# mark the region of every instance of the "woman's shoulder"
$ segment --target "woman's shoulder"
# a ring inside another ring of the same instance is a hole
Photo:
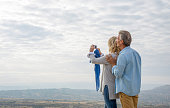
[[[114,57],[118,54],[115,53],[111,53],[112,57]],[[105,56],[109,55],[110,54],[106,54]]]

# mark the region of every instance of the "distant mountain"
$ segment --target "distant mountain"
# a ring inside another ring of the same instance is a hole
[[[158,104],[170,105],[170,85],[165,85],[163,86],[162,86],[155,88],[151,90],[147,90],[141,91],[140,96],[139,98],[141,103],[150,104],[155,104],[153,105]]]
[[[14,90],[0,91],[0,97],[3,98],[17,98],[34,99],[56,99],[73,100],[103,100],[103,98],[101,94],[94,90],[78,89],[60,88],[62,89],[36,89],[20,90]]]
[[[77,100],[81,101],[86,100],[90,100],[99,101],[103,100],[103,97],[101,93],[95,91],[95,90],[77,89],[73,89],[64,88],[60,89],[37,89],[19,90],[14,90],[0,91],[0,98],[16,98],[33,99],[55,99],[72,100]],[[141,91],[140,95],[139,96],[139,102],[140,104],[157,105],[162,105],[160,104],[166,105],[170,105],[170,85],[164,85],[166,86],[161,86],[153,89],[151,90],[147,90]]]

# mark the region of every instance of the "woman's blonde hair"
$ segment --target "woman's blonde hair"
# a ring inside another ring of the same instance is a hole
[[[118,55],[120,51],[120,50],[117,46],[117,42],[116,41],[117,37],[114,36],[112,37],[108,40],[109,52],[114,53],[116,53]]]

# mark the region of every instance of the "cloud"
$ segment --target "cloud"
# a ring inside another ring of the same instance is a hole
[[[109,37],[118,35],[118,31],[122,29],[130,31],[133,38],[132,47],[136,49],[141,54],[142,60],[142,73],[144,77],[153,78],[150,76],[154,75],[155,77],[160,76],[163,78],[170,75],[169,71],[170,51],[168,50],[170,47],[168,40],[170,40],[169,34],[170,22],[170,2],[167,0],[134,1],[124,0],[115,1],[111,0],[85,0],[76,0],[72,1],[66,0],[50,0],[46,1],[38,0],[23,1],[13,0],[1,0],[0,5],[1,8],[0,13],[3,17],[0,17],[0,56],[1,74],[6,78],[0,79],[1,83],[12,83],[12,80],[21,79],[15,82],[16,84],[23,81],[28,82],[24,79],[32,79],[32,82],[39,83],[43,82],[43,79],[51,80],[51,82],[64,82],[66,78],[69,81],[78,81],[80,80],[85,82],[89,79],[93,77],[93,65],[89,65],[89,59],[85,57],[91,44],[95,44],[99,46],[103,53],[108,53],[107,40],[108,42]],[[155,83],[153,80],[148,83]],[[39,74],[40,78],[36,79]],[[86,79],[81,77],[86,76]],[[159,79],[160,83],[161,79]]]

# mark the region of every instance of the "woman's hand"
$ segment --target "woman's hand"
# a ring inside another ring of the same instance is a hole
[[[89,48],[89,52],[93,52],[95,48],[94,45],[91,45],[90,50]]]
[[[91,45],[90,50],[89,48],[89,52],[93,52],[95,48],[94,45]],[[101,48],[96,48],[99,50],[100,56],[102,54],[101,50],[99,49]]]
[[[101,50],[99,49],[101,48],[96,48],[99,50],[100,56],[102,54]]]

